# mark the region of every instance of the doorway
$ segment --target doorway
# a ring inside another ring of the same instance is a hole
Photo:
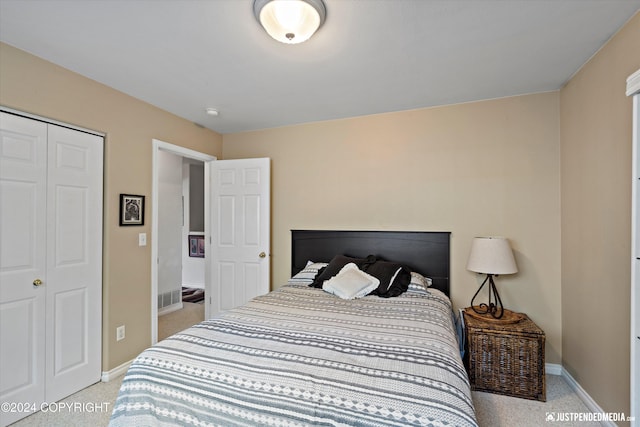
[[[189,312],[178,312],[186,303],[182,304],[181,289],[163,289],[163,282],[167,279],[175,283],[183,284],[182,271],[183,263],[190,267],[188,239],[192,236],[204,236],[205,230],[196,230],[190,234],[191,229],[182,227],[182,223],[187,224],[191,220],[186,218],[185,212],[189,211],[182,199],[184,179],[183,175],[190,172],[190,165],[200,165],[217,159],[213,156],[157,140],[153,140],[152,225],[152,272],[151,313],[152,345],[168,334],[184,329],[190,322],[196,323],[193,319],[200,318],[199,310],[203,311],[204,307],[189,307]],[[161,193],[166,191],[177,194],[178,200],[172,207],[161,206]],[[179,221],[179,230],[168,231],[160,224],[160,220]],[[163,162],[175,162],[170,170],[176,177],[167,177],[163,171]],[[159,320],[158,315],[164,313],[162,322],[170,325],[160,337],[158,329]],[[194,256],[191,261],[204,263],[204,257]],[[208,183],[202,178],[204,195],[208,190]],[[203,216],[208,214],[207,204],[203,203]],[[173,180],[179,184],[165,183],[166,179]],[[198,280],[190,276],[185,280]],[[160,235],[160,227],[163,227],[163,236]]]

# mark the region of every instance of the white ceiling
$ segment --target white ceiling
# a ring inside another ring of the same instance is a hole
[[[303,123],[510,96],[559,89],[640,7],[640,0],[325,0],[327,21],[311,40],[298,45],[284,45],[271,39],[254,19],[251,0],[0,0],[0,40],[223,134]],[[220,109],[218,118],[205,115],[206,106]]]

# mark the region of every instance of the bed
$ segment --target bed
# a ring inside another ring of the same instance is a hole
[[[276,290],[185,330],[145,350],[133,361],[123,380],[110,421],[110,426],[154,425],[235,426],[279,425],[288,426],[320,425],[327,426],[477,426],[468,379],[460,356],[449,297],[449,232],[337,231],[293,230],[292,235],[292,276],[289,282]],[[391,262],[400,262],[413,272],[406,292],[392,298],[370,295],[354,299],[344,299],[309,285],[330,267],[326,265],[336,254],[362,259],[370,255]]]

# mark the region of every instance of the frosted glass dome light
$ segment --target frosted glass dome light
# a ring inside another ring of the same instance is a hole
[[[303,42],[309,39],[318,29],[324,22],[326,14],[326,10],[322,0],[254,0],[254,14],[265,30],[272,38],[283,43],[291,44],[295,44]]]

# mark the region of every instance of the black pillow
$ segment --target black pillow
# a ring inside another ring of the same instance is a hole
[[[360,269],[369,264],[373,264],[375,261],[375,257],[371,256],[363,259],[361,258],[355,258],[343,255],[336,255],[325,268],[320,269],[315,279],[309,286],[317,288],[322,288],[324,281],[329,279],[338,274],[338,273],[347,263],[355,263]]]
[[[379,279],[380,284],[371,294],[386,298],[391,297],[395,297],[407,291],[411,278],[410,271],[401,264],[379,260],[374,263],[367,266],[363,271]]]

